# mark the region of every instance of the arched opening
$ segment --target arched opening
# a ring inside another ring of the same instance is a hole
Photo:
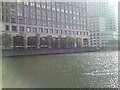
[[[52,48],[58,48],[59,44],[59,39],[57,37],[53,37],[51,40],[51,44]]]
[[[67,48],[66,38],[65,37],[61,37],[60,40],[60,44],[61,48]]]
[[[84,46],[88,46],[88,39],[86,38],[84,38],[83,41]]]
[[[30,36],[32,37],[28,37],[27,40],[28,48],[37,48],[37,43],[38,41],[36,36]]]
[[[24,44],[25,40],[24,42],[24,37],[19,35],[18,36],[14,36],[13,39],[13,45],[15,49],[23,49],[25,45]]]
[[[47,37],[41,37],[40,40],[40,47],[43,48],[48,48],[48,42]]]
[[[82,45],[82,39],[81,38],[77,38],[76,41],[77,47],[81,47]]]

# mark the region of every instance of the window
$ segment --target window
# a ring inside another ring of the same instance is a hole
[[[50,26],[52,26],[52,22],[48,22],[48,26],[52,27]]]
[[[41,16],[39,15],[38,14],[37,19],[41,19]]]
[[[72,24],[70,24],[70,29],[72,29]]]
[[[66,23],[66,28],[70,28],[69,27]]]
[[[5,3],[6,7],[8,4],[6,1]]]
[[[85,33],[88,35],[88,32]]]
[[[70,14],[72,14],[72,11],[69,11]]]
[[[4,16],[2,16],[2,21],[4,21]]]
[[[50,17],[52,16],[52,13],[51,12],[47,12],[47,16]]]
[[[59,33],[62,34],[62,30],[59,30]]]
[[[35,14],[35,8],[30,8],[31,10],[31,14]]]
[[[37,23],[36,19],[32,19],[32,25],[37,25]]]
[[[52,10],[55,10],[55,7],[52,7]]]
[[[82,35],[82,32],[80,32],[80,35]]]
[[[85,36],[85,31],[84,34]]]
[[[53,33],[53,29],[50,29],[50,33]]]
[[[72,21],[72,16],[70,16],[70,23],[72,23],[73,19]]]
[[[57,18],[60,18],[60,13],[57,13]]]
[[[11,18],[11,23],[16,23],[16,19],[15,18]]]
[[[46,6],[48,7],[46,8],[50,10],[52,8],[50,6]]]
[[[71,32],[74,34],[75,34],[75,31]]]
[[[24,14],[20,11],[17,13],[19,14],[17,15],[22,17],[23,15]]]
[[[64,13],[64,9],[60,9],[62,10],[60,11]]]
[[[37,28],[33,28],[33,32],[37,32]]]
[[[9,22],[9,18],[7,16],[6,18],[6,22]]]
[[[61,27],[64,28],[65,26],[64,22],[63,24],[62,22]]]
[[[21,24],[23,24],[23,22],[22,18],[20,18],[18,23]]]
[[[47,22],[44,21],[43,24],[43,26],[47,26]]]
[[[68,31],[64,30],[64,34],[67,34],[67,32]]]
[[[53,19],[51,17],[47,17],[49,18],[47,19],[51,21]]]
[[[12,31],[17,31],[17,26],[12,26]]]
[[[57,9],[58,13],[60,10],[58,7]]]
[[[43,6],[41,7],[45,9],[47,7],[45,5],[41,5]]]
[[[71,31],[69,31],[69,34],[71,34]]]
[[[35,14],[31,14],[31,17],[34,18],[36,17]]]
[[[52,2],[52,10],[55,10],[55,2]]]
[[[79,32],[77,30],[77,35],[79,35]]]
[[[47,5],[50,5],[51,3],[52,2],[47,2]]]
[[[58,34],[58,30],[55,29],[55,34]]]
[[[68,13],[68,10],[65,10],[66,13]]]
[[[44,29],[44,33],[48,33],[48,29]]]
[[[2,2],[2,6],[4,6],[4,2]]]
[[[29,27],[27,27],[26,30],[26,32],[31,32],[31,28]]]
[[[29,10],[29,8],[28,7],[24,7],[24,16],[26,17],[30,17]]]
[[[60,29],[61,26],[59,22],[57,25],[57,27],[59,27]]]
[[[28,5],[28,2],[24,1],[24,5]]]
[[[31,6],[35,6],[35,3],[33,2],[30,3]]]
[[[19,29],[19,31],[24,31],[24,27],[20,26]]]
[[[41,28],[39,28],[39,32],[42,33],[43,33],[43,29]]]
[[[6,9],[6,13],[8,13],[8,9]]]
[[[56,17],[56,12],[52,12],[52,17]],[[57,14],[58,14],[58,13],[57,12]]]
[[[9,25],[6,25],[6,31],[9,31]]]
[[[26,18],[25,21],[27,25],[30,25],[31,23],[30,18]]]
[[[61,14],[61,18],[65,19],[63,18],[65,17],[64,14]]]
[[[42,18],[45,19],[46,19],[47,14],[46,16],[46,10],[42,10]]]
[[[44,15],[42,15],[42,19],[46,20],[46,16]]]
[[[57,21],[60,22],[61,20],[61,18],[57,18]]]
[[[36,3],[36,7],[39,7],[40,9],[40,3]]]
[[[56,27],[56,23],[53,23],[53,27]]]
[[[41,20],[38,20],[37,23],[39,26],[43,26],[43,24]]]

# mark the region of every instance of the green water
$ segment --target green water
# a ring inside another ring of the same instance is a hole
[[[2,67],[2,71],[3,87],[14,88],[12,87],[23,88],[69,88],[109,88],[107,87],[112,88],[119,87],[117,86],[118,82],[118,52],[116,51],[112,51],[108,52],[98,52],[86,53],[66,54],[49,55],[37,56],[8,57],[3,58]]]

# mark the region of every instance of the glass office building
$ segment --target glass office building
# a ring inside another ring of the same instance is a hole
[[[98,23],[99,26],[103,25],[102,27],[105,27],[104,31],[104,34],[107,36],[101,39],[105,40],[105,44],[108,45],[110,45],[109,41],[116,39],[117,35],[117,26],[115,12],[115,6],[111,5],[108,1],[104,2],[106,1],[101,1],[97,2],[93,1],[95,2],[87,2],[87,12],[88,18],[92,18],[91,19],[96,17],[97,18],[103,18],[105,21],[105,26],[104,25],[103,23],[102,25],[102,21]],[[98,30],[94,25],[94,30],[98,31],[96,30]],[[88,30],[91,31],[91,29]],[[101,32],[102,34],[103,32],[103,31]],[[101,29],[100,27],[99,29]],[[88,21],[89,23],[89,20]]]

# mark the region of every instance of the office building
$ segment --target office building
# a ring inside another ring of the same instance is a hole
[[[100,17],[96,17],[92,18],[88,18],[88,28],[90,31],[90,46],[95,47],[99,47],[97,48],[101,47],[105,47],[109,44],[108,43],[107,41],[109,37],[106,36],[108,36],[105,30],[106,28],[105,19]]]
[[[119,36],[119,40],[120,38],[120,0],[118,3],[118,31],[119,35],[118,33]]]
[[[53,37],[57,37],[59,36],[64,37],[68,36],[76,38],[80,38],[82,41],[83,42],[82,45],[85,45],[84,42],[88,42],[89,36],[89,32],[87,28],[87,11],[86,2],[47,2],[2,2],[2,16],[3,26],[2,31],[5,32],[10,33],[12,36],[13,37],[17,35],[18,34],[23,34],[26,38],[26,39],[31,36],[36,36],[34,35],[39,34],[41,38],[42,37],[50,35]],[[88,46],[88,43],[87,44]]]
[[[115,7],[109,3],[107,2],[109,1],[104,2],[106,1],[100,1],[98,2],[87,2],[87,12],[88,18],[95,18],[93,17],[99,18],[100,17],[104,19],[105,21],[104,20],[106,27],[105,25],[104,33],[105,31],[105,35],[108,35],[104,38],[106,41],[106,37],[108,42],[109,42],[109,41],[117,38],[117,26],[115,12]],[[96,29],[97,31],[97,28]]]

